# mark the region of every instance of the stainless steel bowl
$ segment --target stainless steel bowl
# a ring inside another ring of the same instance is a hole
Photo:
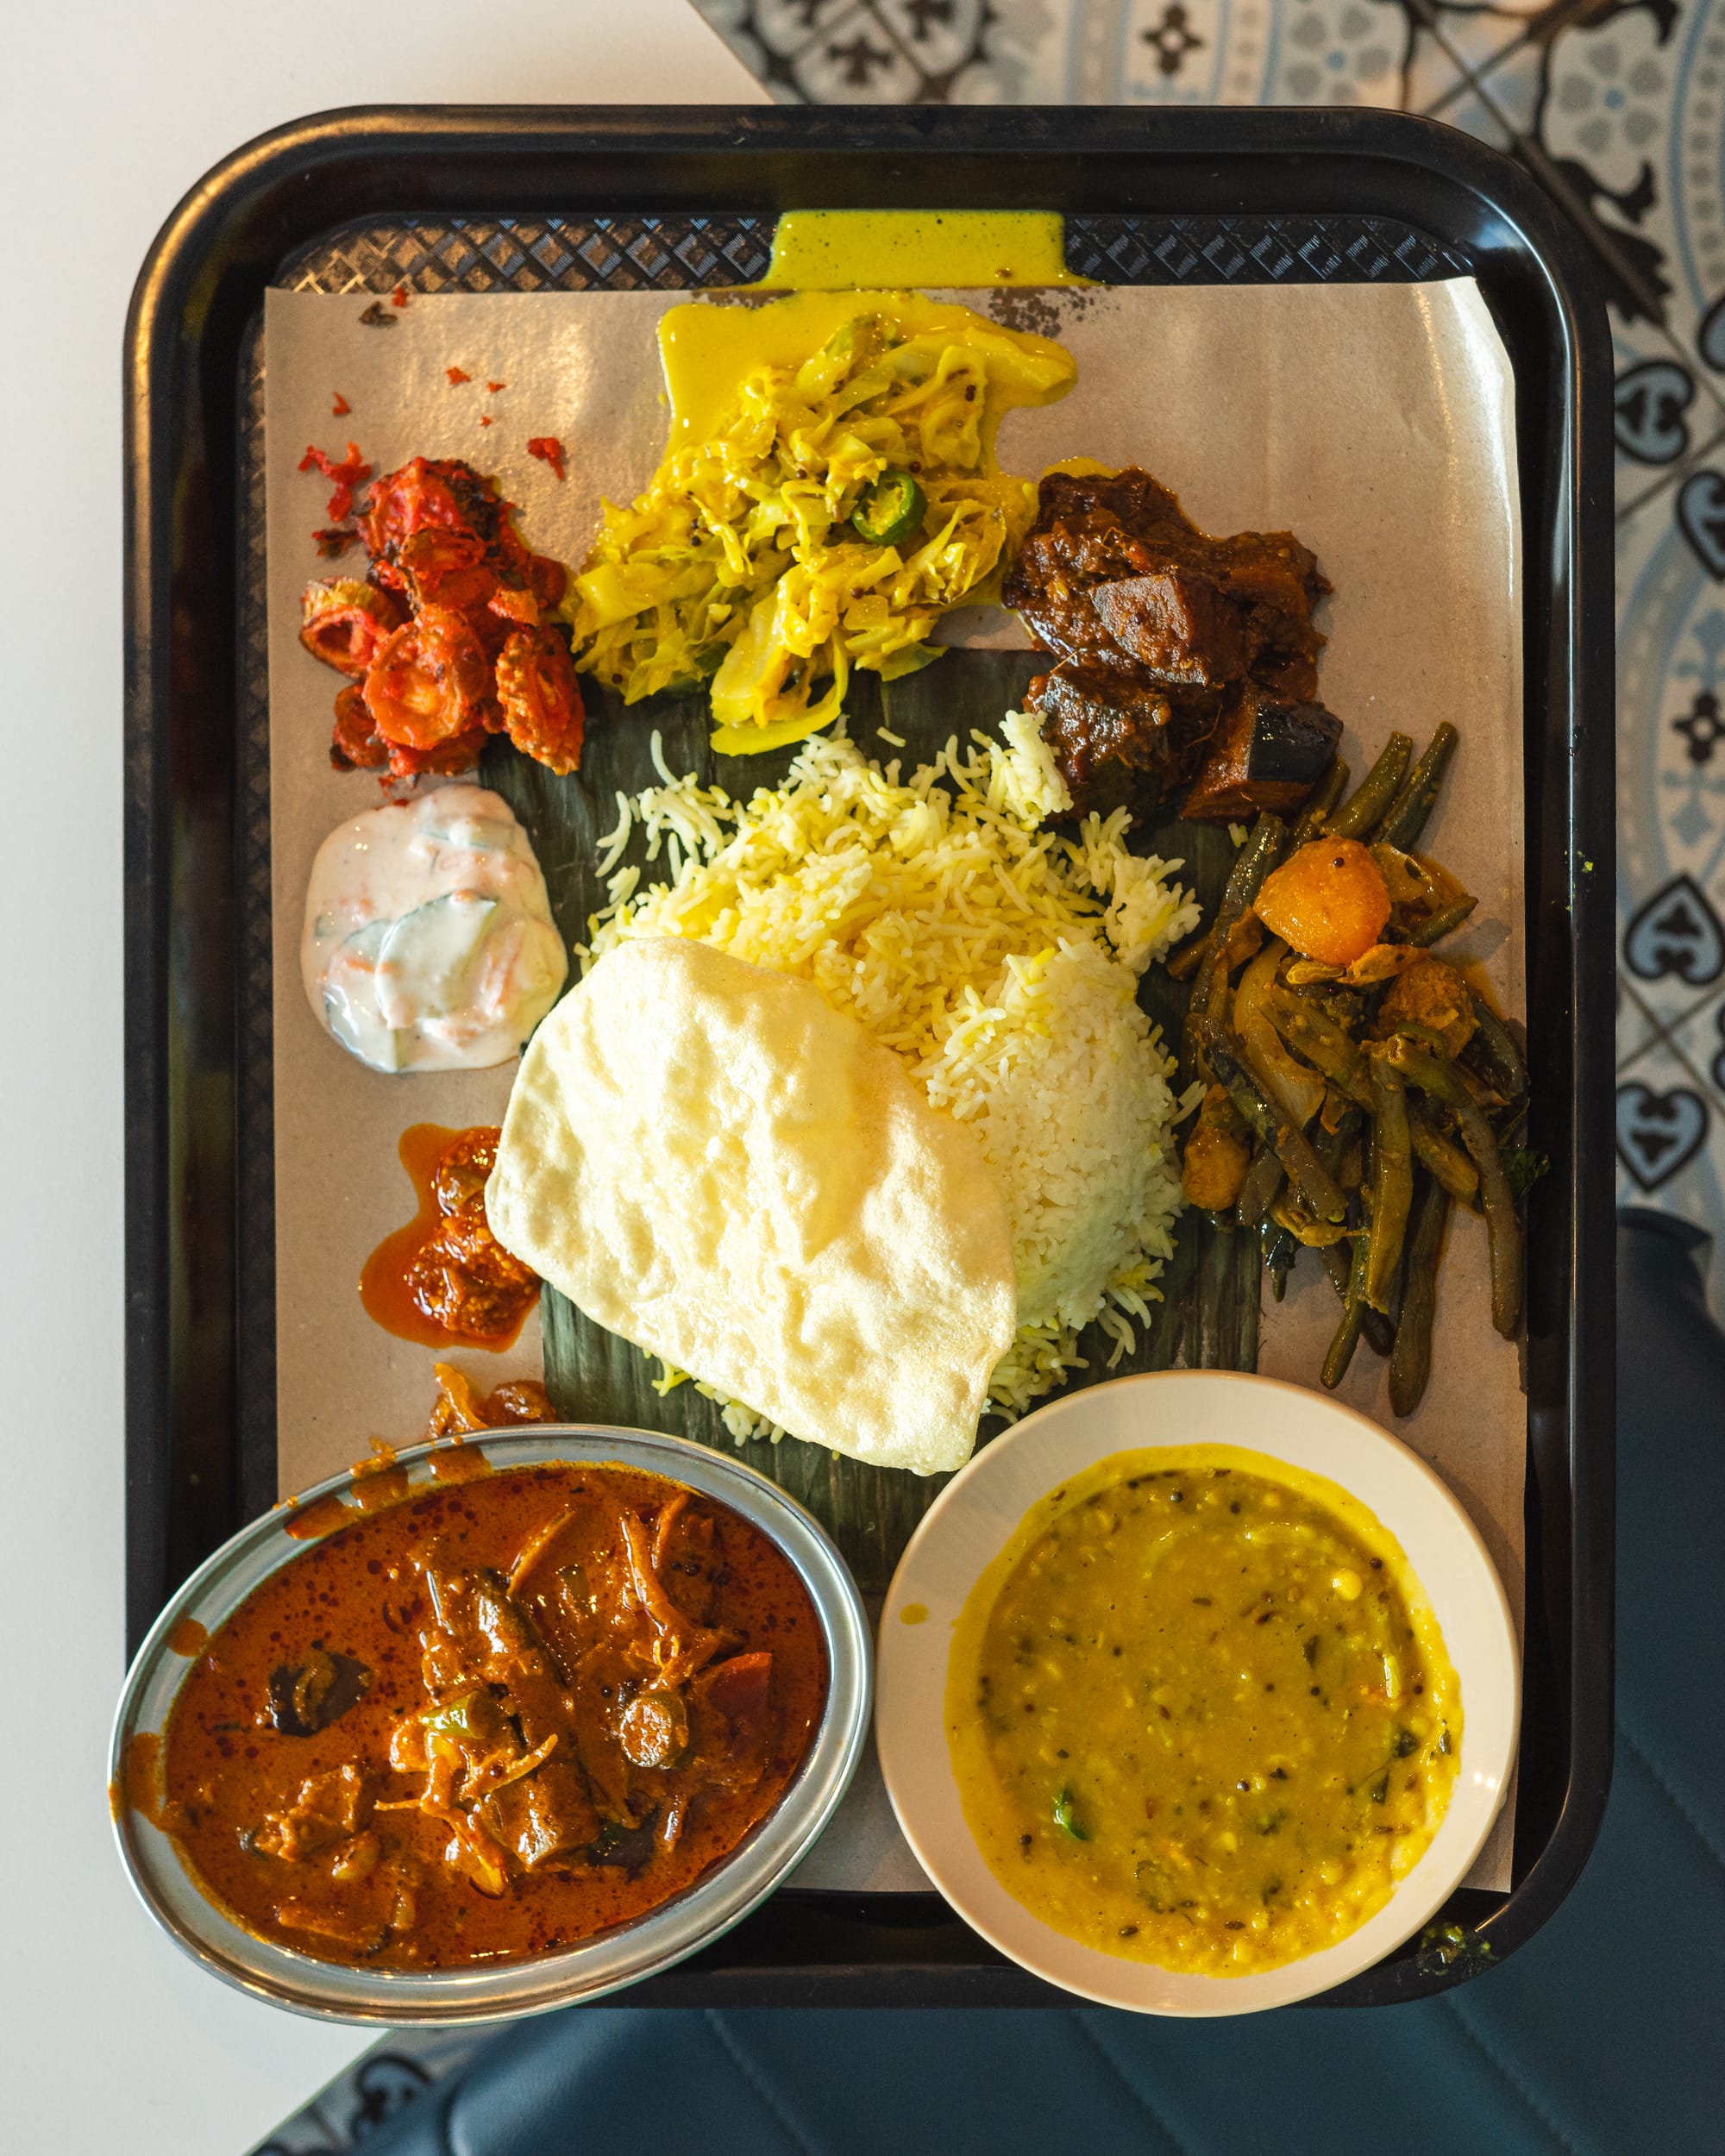
[[[622,1464],[670,1477],[726,1504],[769,1537],[795,1568],[817,1609],[831,1671],[825,1712],[802,1768],[775,1809],[731,1855],[679,1896],[637,1921],[554,1954],[499,1965],[416,1971],[327,1964],[252,1935],[205,1897],[168,1837],[129,1806],[116,1805],[115,1827],[122,1858],[145,1908],[198,1963],[237,1988],[307,2015],[352,2022],[461,2023],[520,2016],[595,1997],[670,1966],[712,1942],[756,1908],[809,1849],[832,1815],[856,1768],[869,1722],[872,1653],[869,1629],[857,1590],[843,1558],[819,1525],[774,1484],[734,1459],[684,1439],[642,1431],[574,1425],[544,1425],[472,1438],[497,1470],[555,1462]],[[118,1789],[129,1745],[138,1733],[162,1731],[190,1663],[169,1645],[176,1627],[190,1618],[212,1635],[259,1584],[308,1549],[285,1532],[292,1514],[282,1507],[240,1532],[193,1575],[159,1617],[129,1673],[114,1726],[110,1771]],[[433,1488],[429,1444],[399,1454],[414,1489]],[[352,1489],[353,1475],[339,1474],[303,1494],[301,1506]]]

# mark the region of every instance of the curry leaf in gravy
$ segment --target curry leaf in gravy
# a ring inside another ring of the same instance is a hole
[[[1056,1826],[1075,1840],[1082,1842],[1090,1839],[1089,1831],[1077,1819],[1074,1796],[1070,1789],[1063,1788],[1055,1796],[1051,1814]]]

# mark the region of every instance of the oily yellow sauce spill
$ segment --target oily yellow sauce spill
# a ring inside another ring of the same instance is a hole
[[[907,285],[927,287],[1087,285],[1092,282],[1069,271],[1064,260],[1063,218],[1059,213],[1035,210],[794,210],[781,216],[775,229],[768,271],[756,289],[821,291]]]
[[[880,317],[904,340],[942,337],[957,347],[994,348],[1004,360],[1013,347],[1031,362],[1026,368],[997,368],[990,374],[983,469],[992,465],[993,436],[1007,411],[1057,399],[1070,387],[1076,371],[1062,349],[1050,340],[1004,329],[959,303],[932,300],[910,290],[885,287],[800,291],[762,304],[694,303],[671,309],[661,318],[657,341],[672,413],[665,454],[707,441],[729,417],[745,379],[762,367],[800,368],[847,324],[868,314]]]
[[[1462,1733],[1460,1688],[1428,1602],[1398,1545],[1365,1507],[1336,1486],[1240,1448],[1190,1445],[1112,1456],[1038,1503],[974,1589],[955,1628],[945,1697],[950,1749],[966,1820],[991,1870],[1016,1900],[1058,1932],[1103,1951],[1188,1972],[1233,1977],[1270,1970],[1339,1942],[1381,1908],[1431,1841],[1453,1790]]]

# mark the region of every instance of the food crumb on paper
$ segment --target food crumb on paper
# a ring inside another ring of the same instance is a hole
[[[309,446],[297,469],[302,473],[316,470],[332,483],[333,490],[329,500],[327,512],[332,523],[339,524],[352,515],[354,492],[371,479],[373,467],[361,457],[357,443],[348,442],[346,459],[337,462],[315,446]]]
[[[566,478],[563,446],[557,437],[543,436],[530,438],[525,444],[528,454],[549,465],[560,482]]]

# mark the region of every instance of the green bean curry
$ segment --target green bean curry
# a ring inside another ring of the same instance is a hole
[[[1520,1326],[1525,1265],[1521,1200],[1550,1163],[1527,1142],[1532,1100],[1523,1030],[1498,1014],[1480,969],[1446,941],[1468,924],[1478,902],[1434,859],[1416,852],[1460,736],[1444,721],[1417,761],[1411,737],[1396,731],[1352,794],[1339,758],[1320,778],[1291,828],[1266,807],[1239,849],[1214,919],[1169,960],[1170,975],[1193,981],[1182,1037],[1184,1057],[1205,1087],[1182,1163],[1187,1201],[1258,1237],[1273,1294],[1279,1301],[1299,1250],[1314,1250],[1342,1306],[1320,1376],[1333,1391],[1345,1377],[1361,1340],[1389,1361],[1389,1404],[1399,1417],[1414,1413],[1430,1382],[1440,1273],[1449,1216],[1456,1206],[1479,1211],[1487,1230],[1492,1325],[1508,1339]]]
[[[1057,1931],[1107,1952],[1217,1977],[1258,1973],[1336,1944],[1382,1907],[1432,1840],[1455,1784],[1462,1727],[1459,1687],[1428,1604],[1398,1546],[1365,1507],[1337,1487],[1237,1447],[1190,1446],[1113,1456],[1038,1502],[973,1591],[955,1631],[946,1698],[950,1751],[967,1821],[993,1873],[1018,1901]]]
[[[156,1758],[129,1762],[127,1796],[165,1826],[208,1896],[253,1933],[321,1959],[423,1969],[545,1953],[642,1915],[700,1877],[772,1810],[800,1766],[821,1714],[828,1676],[819,1619],[795,1570],[767,1536],[725,1507],[662,1477],[622,1468],[556,1464],[466,1476],[341,1526],[261,1584],[194,1656]]]

